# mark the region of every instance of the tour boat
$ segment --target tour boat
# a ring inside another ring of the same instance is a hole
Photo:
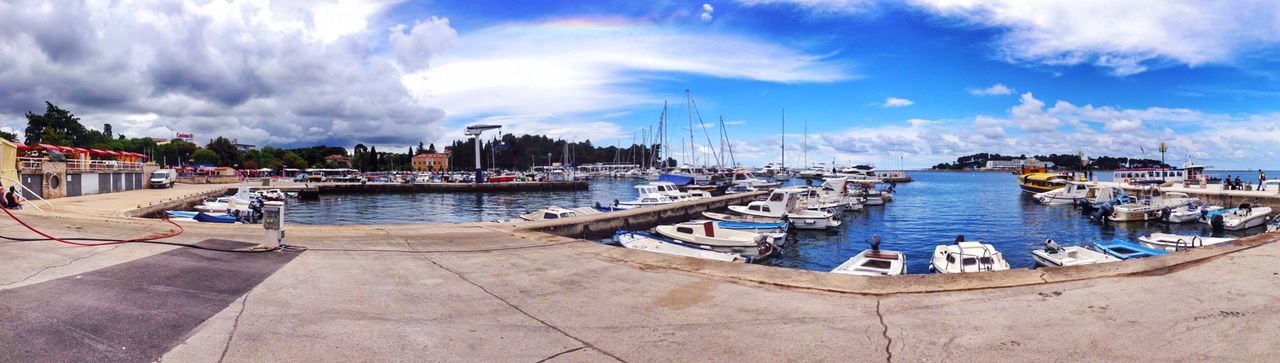
[[[863,251],[831,270],[831,273],[867,276],[877,276],[906,275],[905,254],[899,252],[879,249],[879,236],[874,236],[871,244],[871,248]]]
[[[1247,229],[1264,225],[1268,222],[1268,217],[1272,210],[1270,207],[1255,207],[1249,204],[1242,204],[1240,207],[1226,213],[1216,215],[1206,218],[1209,225],[1215,229],[1222,229],[1234,231]]]
[[[1035,172],[1031,173],[1019,175],[1017,182],[1022,190],[1027,193],[1034,194],[1046,192],[1064,187],[1068,182],[1070,177],[1063,174],[1043,172]]]
[[[950,245],[938,245],[931,259],[930,270],[937,273],[964,273],[1007,270],[1010,268],[1008,263],[1003,257],[1002,253],[995,249],[994,245],[977,242],[967,242],[962,240]]]
[[[1110,241],[1099,241],[1092,244],[1098,250],[1114,257],[1124,260],[1156,256],[1162,255],[1168,253],[1162,249],[1155,249],[1119,239]]]
[[[728,262],[750,262],[750,258],[739,255],[715,251],[664,240],[646,233],[637,232],[618,231],[612,239],[626,248],[672,255]]]
[[[1223,237],[1205,237],[1189,235],[1181,235],[1162,233],[1154,233],[1150,235],[1138,238],[1139,242],[1144,246],[1169,252],[1174,252],[1187,249],[1217,244],[1235,240],[1237,238]]]
[[[1156,220],[1161,217],[1161,210],[1168,208],[1174,208],[1185,205],[1190,203],[1197,202],[1197,199],[1189,197],[1186,193],[1172,192],[1162,193],[1158,190],[1152,190],[1150,197],[1136,200],[1131,202],[1115,206],[1113,212],[1108,218],[1112,221],[1118,222]]]
[[[547,208],[541,209],[519,216],[522,219],[526,221],[536,221],[558,219],[569,218],[583,215],[598,214],[602,211],[589,207],[569,209],[556,206],[550,206]]]
[[[1032,256],[1037,265],[1043,267],[1069,266],[1082,265],[1110,262],[1117,262],[1121,260],[1106,254],[1078,246],[1070,246],[1062,247],[1052,240],[1045,240],[1045,248],[1032,250]]]
[[[1161,219],[1166,222],[1173,223],[1186,223],[1199,221],[1204,216],[1208,213],[1224,209],[1220,206],[1213,206],[1193,202],[1185,205],[1174,208],[1166,208],[1161,211]]]
[[[1033,194],[1033,198],[1042,204],[1047,205],[1067,205],[1076,204],[1079,200],[1087,199],[1090,186],[1094,183],[1082,182],[1068,182],[1064,187],[1045,192]]]
[[[1135,168],[1131,169],[1118,169],[1113,172],[1113,180],[1123,184],[1144,185],[1169,185],[1184,182],[1189,174],[1188,170],[1183,170],[1168,168]]]
[[[774,252],[774,236],[750,232],[719,228],[711,221],[694,221],[668,225],[662,225],[655,227],[655,231],[660,235],[682,242],[708,248],[715,251],[736,254],[757,259],[766,258]]]

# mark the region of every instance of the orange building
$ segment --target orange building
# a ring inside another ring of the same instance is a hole
[[[449,152],[443,153],[421,153],[412,157],[412,166],[414,171],[445,171],[449,169]]]

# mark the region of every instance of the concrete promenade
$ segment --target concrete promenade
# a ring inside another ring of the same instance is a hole
[[[104,322],[124,333],[93,333],[92,316],[47,315],[37,305],[21,306],[0,299],[0,361],[13,361],[28,339],[6,317],[22,317],[74,329],[84,351],[157,350],[160,356],[126,356],[125,360],[204,361],[763,361],[937,361],[950,359],[1088,361],[1272,361],[1280,346],[1280,247],[1268,236],[1141,261],[1077,268],[1014,271],[955,276],[867,278],[687,259],[621,249],[501,224],[387,226],[289,226],[289,243],[310,247],[241,295],[215,295],[231,302],[209,312],[208,318],[170,339],[125,339],[130,331],[147,332],[146,319],[122,319]],[[49,286],[145,263],[177,247],[139,244],[79,248],[52,242],[0,242],[0,296],[20,296],[30,301],[101,300],[103,296],[48,296]],[[123,217],[124,211],[155,200],[198,190],[147,190],[54,200],[56,215],[23,210],[19,217],[53,235],[126,238],[166,230],[163,222]],[[190,225],[174,242],[194,243],[213,238],[254,242],[261,240],[261,226]],[[159,280],[129,291],[146,294],[185,294],[201,286],[159,288]],[[36,236],[0,214],[0,236]],[[53,361],[105,359],[57,350],[38,355]],[[152,263],[157,274],[179,275],[191,266]],[[138,310],[122,316],[153,316],[161,322],[167,310]],[[114,347],[121,341],[144,342],[149,347]]]

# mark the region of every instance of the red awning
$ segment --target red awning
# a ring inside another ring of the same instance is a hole
[[[33,150],[37,148],[23,144],[18,144],[17,147],[18,150],[24,150],[22,151]]]
[[[46,144],[40,144],[37,146],[39,146],[45,149],[45,150],[56,151],[62,152],[65,148],[61,146]]]
[[[104,151],[107,155],[116,156],[120,156],[120,153],[115,151],[108,150],[104,150]]]
[[[87,150],[92,154],[101,156],[102,155],[107,155],[109,154],[105,151],[97,149],[91,149]]]

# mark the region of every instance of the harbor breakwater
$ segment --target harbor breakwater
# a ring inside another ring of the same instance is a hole
[[[644,230],[663,224],[683,222],[693,219],[702,219],[701,212],[724,209],[731,205],[744,205],[757,198],[767,194],[763,190],[688,201],[656,206],[555,220],[521,223],[518,229],[544,232],[572,238],[597,239],[611,237],[618,229],[633,230]]]

